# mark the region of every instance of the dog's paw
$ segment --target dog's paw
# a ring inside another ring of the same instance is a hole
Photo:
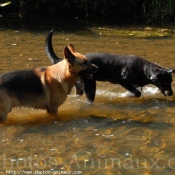
[[[87,102],[90,106],[93,102],[93,101],[88,99],[87,98]]]
[[[133,93],[135,97],[140,97],[141,96],[141,92],[137,90],[131,92]]]
[[[1,112],[0,113],[0,123],[4,122],[7,118],[7,114],[5,114]]]
[[[52,114],[57,114],[58,112],[58,108],[54,108],[50,107],[51,108],[47,108],[47,113]]]

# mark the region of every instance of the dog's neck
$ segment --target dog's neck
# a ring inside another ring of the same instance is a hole
[[[52,66],[51,72],[53,79],[54,79],[60,83],[62,84],[63,88],[64,91],[68,94],[69,94],[73,86],[78,79],[78,74],[76,74],[72,72],[70,72],[70,65],[65,61],[67,60],[62,60],[62,61]]]

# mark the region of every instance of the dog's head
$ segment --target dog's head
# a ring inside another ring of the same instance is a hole
[[[64,50],[64,57],[67,62],[68,62],[69,66],[69,71],[72,73],[76,74],[76,75],[81,77],[92,78],[94,73],[96,73],[98,71],[98,67],[95,65],[88,62],[85,56],[77,52],[76,53],[72,44],[68,44],[68,47],[65,47]]]
[[[172,77],[172,72],[175,73],[175,70],[171,69],[160,68],[157,68],[153,69],[151,73],[151,77],[150,78],[154,85],[158,87],[161,91],[163,95],[168,96],[172,96],[173,94],[172,87],[171,89]]]

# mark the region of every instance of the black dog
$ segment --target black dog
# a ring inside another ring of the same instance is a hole
[[[167,69],[160,66],[152,62],[146,60],[137,56],[132,55],[118,55],[106,53],[90,53],[85,55],[90,63],[95,64],[99,69],[92,79],[82,78],[75,84],[76,90],[76,95],[82,95],[84,91],[89,102],[93,102],[95,98],[96,86],[96,81],[107,81],[114,84],[119,84],[127,90],[131,92],[136,97],[141,97],[141,92],[136,88],[141,87],[149,84],[153,84],[160,89],[163,95],[168,96],[172,96],[173,92],[171,87],[172,79],[172,72],[174,72],[175,74],[175,70],[171,69]],[[54,64],[62,60],[62,58],[57,57],[53,51],[52,42],[52,38],[53,30],[51,30],[46,39],[46,44],[45,46],[47,55],[53,64]]]

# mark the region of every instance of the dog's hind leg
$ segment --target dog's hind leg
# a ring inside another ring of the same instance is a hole
[[[125,88],[125,89],[129,91],[133,94],[134,94],[135,97],[140,97],[141,96],[141,92],[133,86],[131,84],[127,83],[121,83],[121,86]]]
[[[0,92],[0,122],[2,122],[6,120],[7,118],[8,113],[11,111],[11,102],[10,98],[6,95],[7,94],[1,91]]]
[[[84,86],[84,90],[88,103],[92,103],[93,102],[95,98],[96,88],[96,83],[95,79],[91,79],[83,78],[82,79]]]

